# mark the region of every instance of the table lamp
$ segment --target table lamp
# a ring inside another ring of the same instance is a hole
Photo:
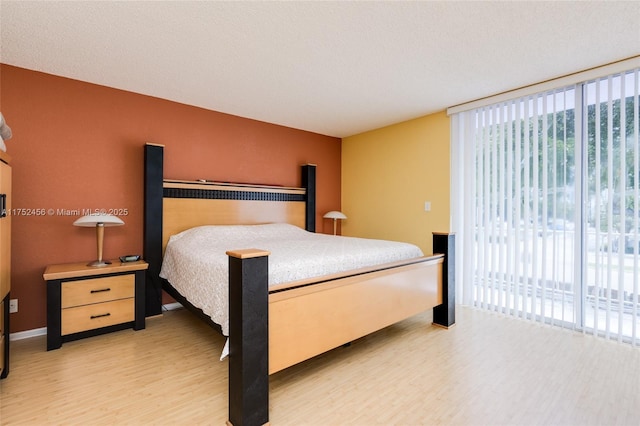
[[[340,220],[347,219],[346,215],[339,211],[331,211],[322,216],[325,218],[333,219],[333,234],[336,235],[337,229],[337,220],[340,219]]]
[[[101,267],[111,264],[111,262],[103,260],[103,251],[104,227],[109,226],[119,226],[124,225],[123,221],[117,217],[109,214],[102,214],[98,213],[96,214],[91,214],[81,217],[74,222],[73,225],[83,227],[95,227],[96,231],[97,245],[97,253],[98,257],[96,261],[91,262],[86,266]]]

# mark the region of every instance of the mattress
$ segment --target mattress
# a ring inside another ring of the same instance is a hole
[[[192,304],[201,310],[220,326],[224,335],[228,335],[228,261],[227,250],[256,248],[270,251],[268,285],[273,285],[331,274],[366,267],[423,256],[422,251],[415,245],[399,242],[329,235],[309,232],[290,224],[266,224],[262,225],[217,225],[196,227],[170,237],[163,260],[160,276],[168,280],[174,288]]]

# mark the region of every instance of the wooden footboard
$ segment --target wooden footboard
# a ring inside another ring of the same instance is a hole
[[[417,263],[350,276],[303,287],[269,294],[269,374],[273,373],[359,338],[443,303],[441,289],[443,256],[434,256]]]
[[[352,341],[428,309],[434,308],[434,323],[446,327],[454,325],[455,313],[453,262],[454,236],[449,234],[434,234],[434,246],[442,250],[444,254],[379,267],[342,276],[337,275],[293,284],[268,291],[268,252],[255,249],[229,251],[229,311],[230,315],[229,388],[229,425],[260,425],[268,423],[268,375]]]

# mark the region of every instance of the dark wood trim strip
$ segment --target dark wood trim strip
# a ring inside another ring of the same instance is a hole
[[[4,310],[0,314],[4,316],[4,336],[5,340],[4,349],[4,364],[2,372],[0,375],[0,379],[3,379],[7,377],[9,373],[10,365],[9,359],[10,353],[10,322],[10,311],[9,307],[10,301],[10,291],[6,296],[4,300]]]
[[[61,331],[61,280],[59,279],[47,281],[47,351],[60,348],[62,344]]]
[[[284,202],[293,201],[305,202],[305,196],[302,194],[297,194],[278,192],[250,191],[243,191],[225,190],[217,189],[213,190],[199,189],[173,188],[164,188],[163,192],[164,198],[181,198],[204,199],[244,200],[269,201],[280,201]]]
[[[204,313],[201,309],[196,307],[192,304],[169,283],[166,279],[160,278],[162,282],[163,286],[163,290],[169,294],[173,298],[181,305],[195,315],[204,322],[211,327],[221,335],[223,335],[221,326],[213,321],[210,316]]]
[[[146,305],[146,275],[147,275],[145,270],[135,271],[135,313],[134,330],[140,330],[145,329],[146,325],[145,319]]]
[[[316,228],[316,165],[312,164],[302,165],[302,185],[306,190],[305,230],[312,232],[315,232]]]
[[[433,323],[445,327],[449,327],[455,324],[455,234],[451,233],[433,233],[433,253],[444,253],[442,292],[443,290],[443,303],[433,308]]]
[[[159,277],[162,261],[162,235],[163,213],[163,162],[164,150],[163,146],[147,144],[144,149],[145,153],[144,182],[144,220],[143,243],[143,258],[149,265],[148,272],[146,276],[146,304],[145,311],[147,316],[154,316],[162,313],[162,285]]]
[[[237,253],[231,253],[229,259],[229,424],[236,426],[257,426],[269,423],[269,337],[268,314],[268,255],[248,257],[235,257]]]

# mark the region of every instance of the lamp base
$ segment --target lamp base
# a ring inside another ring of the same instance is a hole
[[[87,266],[96,267],[103,267],[111,264],[111,262],[109,261],[101,260],[97,260],[87,264]]]

